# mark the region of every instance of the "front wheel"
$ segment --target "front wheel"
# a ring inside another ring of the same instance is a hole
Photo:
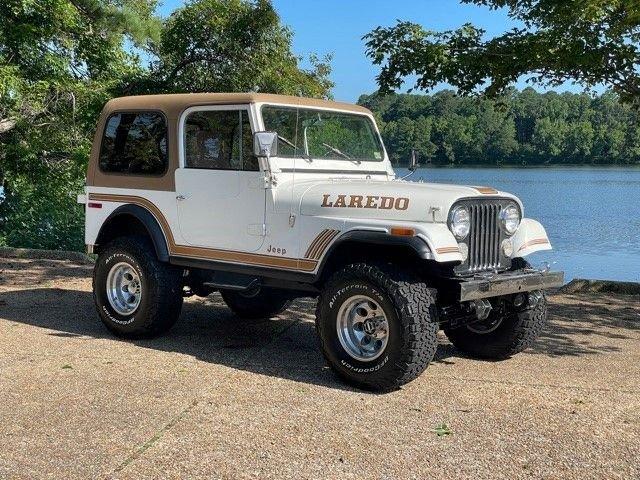
[[[444,332],[455,347],[467,354],[474,357],[486,359],[500,360],[508,358],[532,346],[546,324],[547,320],[547,302],[543,292],[533,292],[528,295],[536,300],[535,306],[520,311],[505,307],[491,312],[485,321],[455,328],[444,328]]]
[[[319,298],[316,314],[316,326],[322,352],[329,364],[337,374],[349,382],[361,388],[379,391],[394,390],[416,378],[426,369],[436,352],[438,326],[435,314],[435,290],[428,288],[425,283],[412,273],[384,265],[353,264],[345,267],[333,275],[324,288]]]
[[[151,337],[165,332],[174,324],[180,313],[182,305],[181,270],[173,266],[159,261],[150,242],[142,237],[121,237],[105,246],[98,258],[94,267],[93,288],[94,299],[99,316],[107,328],[116,335],[130,338]]]

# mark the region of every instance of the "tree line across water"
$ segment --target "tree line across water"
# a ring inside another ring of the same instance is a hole
[[[359,103],[374,111],[388,152],[395,165],[406,165],[410,158],[412,149],[416,150],[422,164],[461,166],[500,165],[535,166],[548,165],[640,165],[640,125],[637,111],[619,102],[616,94],[607,92],[597,96],[586,94],[548,92],[540,94],[530,87],[520,91],[513,89],[496,99],[474,96],[469,97],[457,96],[451,91],[444,90],[431,95],[394,94],[384,96],[376,94],[360,96]]]

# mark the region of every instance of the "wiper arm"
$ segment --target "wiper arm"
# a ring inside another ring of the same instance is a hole
[[[332,152],[348,160],[352,160],[350,156],[344,153],[337,148],[330,145],[326,143],[322,143],[323,146],[327,148]]]
[[[298,149],[296,145],[294,145],[291,141],[284,137],[280,135],[278,135],[278,139],[289,146],[293,148],[296,153]],[[310,160],[312,160],[310,156],[306,154],[302,154],[302,158],[306,158]]]
[[[284,137],[280,135],[278,135],[278,139],[286,144],[291,147],[295,149],[297,149],[296,145],[294,145],[291,141]]]

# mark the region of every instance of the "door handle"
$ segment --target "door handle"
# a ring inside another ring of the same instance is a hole
[[[176,196],[176,198],[178,201],[182,201],[186,200],[186,197],[184,195],[180,194]]]

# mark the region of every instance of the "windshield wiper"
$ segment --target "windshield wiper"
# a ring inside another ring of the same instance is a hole
[[[278,135],[278,139],[286,144],[291,147],[297,150],[297,147],[291,141],[284,137],[280,135]]]
[[[352,160],[352,158],[348,155],[342,152],[341,150],[326,143],[322,143],[323,146],[327,148],[332,152],[348,160]]]
[[[282,135],[278,135],[278,139],[281,141],[294,149],[294,152],[297,152],[298,149],[297,148],[293,143],[286,138],[281,136]],[[302,154],[302,158],[303,158],[311,160],[311,158],[310,156],[306,154]]]

